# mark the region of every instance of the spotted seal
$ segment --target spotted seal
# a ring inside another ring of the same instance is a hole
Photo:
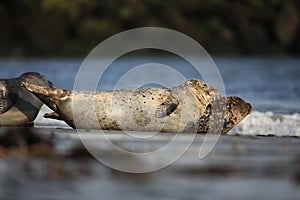
[[[38,98],[29,92],[19,84],[22,82],[25,82],[31,84],[42,86],[46,88],[48,87],[52,87],[52,83],[47,80],[44,76],[38,73],[33,72],[29,72],[23,74],[17,78],[7,79],[0,79],[0,126],[8,127],[29,126],[33,125],[33,122],[37,115],[40,109],[43,104]]]
[[[73,128],[88,129],[123,130],[142,131],[181,132],[192,132],[205,133],[209,131],[210,133],[217,132],[226,133],[242,120],[246,116],[251,112],[251,105],[238,97],[224,97],[220,96],[217,89],[209,86],[204,82],[199,80],[188,80],[178,86],[171,88],[127,88],[119,90],[90,92],[86,91],[76,91],[53,88],[48,88],[24,82],[22,85],[39,98],[50,108],[55,112],[47,114],[44,117],[64,120],[68,124]]]

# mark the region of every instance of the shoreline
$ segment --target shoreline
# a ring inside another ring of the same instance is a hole
[[[54,199],[81,199],[87,195],[93,199],[97,199],[100,195],[110,199],[119,198],[122,193],[122,199],[131,199],[135,197],[145,198],[154,195],[160,198],[168,197],[173,199],[182,196],[192,198],[207,197],[203,199],[222,199],[227,196],[250,199],[254,198],[263,199],[267,197],[271,199],[296,199],[300,194],[299,190],[300,184],[300,140],[290,137],[235,136],[221,135],[213,149],[205,158],[199,160],[198,155],[202,143],[206,135],[196,135],[192,144],[179,158],[164,168],[150,173],[133,174],[120,172],[113,169],[91,156],[81,143],[76,130],[70,129],[36,128],[28,128],[36,134],[43,138],[51,138],[51,144],[50,149],[45,147],[47,143],[26,149],[10,148],[11,154],[0,159],[0,187],[0,199],[30,199],[48,196]],[[135,159],[107,146],[105,137],[120,147],[129,151],[142,152],[153,151],[164,146],[173,138],[174,134],[159,133],[156,139],[147,140],[143,139],[137,140],[125,138],[124,133],[116,131],[107,132],[106,137],[99,136],[97,131],[89,130],[83,133],[86,134],[85,139],[99,145],[92,151],[98,153],[105,162],[113,162],[120,166],[134,169],[150,165],[154,166],[168,159],[176,149],[185,144],[187,139],[194,136],[186,133],[177,143],[175,148],[169,150],[167,154],[161,154],[150,160],[146,158]],[[9,129],[1,128],[0,135]],[[146,136],[150,133],[140,133]]]

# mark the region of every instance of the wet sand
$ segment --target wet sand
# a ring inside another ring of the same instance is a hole
[[[149,199],[298,199],[300,195],[300,139],[292,137],[226,136],[221,136],[214,148],[204,159],[198,159],[198,153],[206,135],[197,135],[189,149],[177,160],[167,167],[151,173],[134,174],[119,172],[103,164],[90,155],[82,145],[76,130],[71,129],[37,128],[28,129],[42,139],[37,146],[25,145],[21,142],[19,147],[1,148],[0,172],[0,199]],[[105,161],[129,168],[135,169],[148,165],[155,166],[167,159],[176,149],[186,145],[193,135],[189,134],[182,134],[176,144],[176,148],[170,149],[168,154],[160,154],[154,159],[142,159],[138,160],[119,152],[107,145],[106,137],[113,143],[120,147],[129,151],[140,152],[154,151],[161,148],[167,144],[174,138],[174,134],[162,133],[148,139],[135,139],[117,131],[106,131],[104,136],[99,135],[99,131],[81,130],[80,136],[93,145],[93,151],[98,153]],[[8,130],[1,127],[0,135],[7,134]],[[151,133],[135,133],[147,138]],[[210,142],[212,137],[208,135]]]

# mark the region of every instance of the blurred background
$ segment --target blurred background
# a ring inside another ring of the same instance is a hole
[[[258,0],[188,0],[146,0],[142,1],[134,0],[101,1],[93,0],[74,0],[70,1],[52,0],[13,0],[0,2],[0,36],[1,40],[0,47],[0,56],[18,57],[31,56],[53,56],[58,57],[73,56],[86,56],[88,52],[105,39],[119,32],[138,27],[151,26],[165,27],[179,31],[191,37],[201,44],[211,55],[250,55],[254,54],[273,55],[298,54],[300,50],[300,18],[299,14],[300,8],[300,2],[295,0],[268,0],[264,1]]]
[[[147,174],[131,174],[121,173],[99,164],[82,146],[76,131],[64,128],[54,120],[44,121],[43,113],[51,111],[44,105],[35,121],[37,135],[48,137],[53,144],[47,154],[44,145],[36,149],[19,141],[22,148],[11,147],[7,148],[0,144],[0,199],[81,199],[201,199],[243,199],[247,200],[260,199],[299,199],[300,193],[300,67],[300,1],[292,0],[102,0],[1,0],[0,5],[0,79],[14,78],[25,72],[33,71],[44,74],[56,87],[72,89],[83,60],[94,47],[114,34],[134,28],[152,26],[173,29],[189,36],[202,45],[213,58],[221,74],[226,90],[226,95],[238,96],[253,105],[253,112],[231,132],[231,136],[221,136],[213,151],[204,159],[199,160],[197,156],[205,136],[198,134],[189,150],[178,160],[162,170]],[[160,63],[178,70],[188,78],[198,78],[192,65],[183,59],[158,50],[152,54],[140,53],[122,56],[110,65],[97,89],[113,89],[117,80],[134,67],[149,63]],[[173,134],[163,134],[157,139],[142,141],[124,139],[124,133],[108,131],[113,142],[121,147],[131,148],[133,152],[149,152],[172,139]],[[117,153],[102,143],[99,147],[99,153],[121,165],[130,165],[134,168],[146,163]],[[146,73],[132,78],[132,83],[150,77],[166,80],[175,85],[180,85],[180,81],[159,69],[159,73]],[[167,159],[170,155],[161,155],[156,159],[150,159],[145,162],[159,163],[163,159]],[[89,130],[86,134],[92,142],[98,133]],[[0,138],[5,132],[7,137],[15,135],[0,127]],[[86,85],[90,87],[91,77],[86,76]],[[20,136],[25,135],[21,128]],[[90,73],[97,74],[91,68]],[[188,133],[185,137],[194,137]],[[3,136],[0,143],[6,140]]]

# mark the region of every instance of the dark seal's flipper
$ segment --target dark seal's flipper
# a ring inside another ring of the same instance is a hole
[[[47,118],[59,120],[64,120],[60,115],[54,112],[49,113],[44,114],[44,116],[42,117]]]

